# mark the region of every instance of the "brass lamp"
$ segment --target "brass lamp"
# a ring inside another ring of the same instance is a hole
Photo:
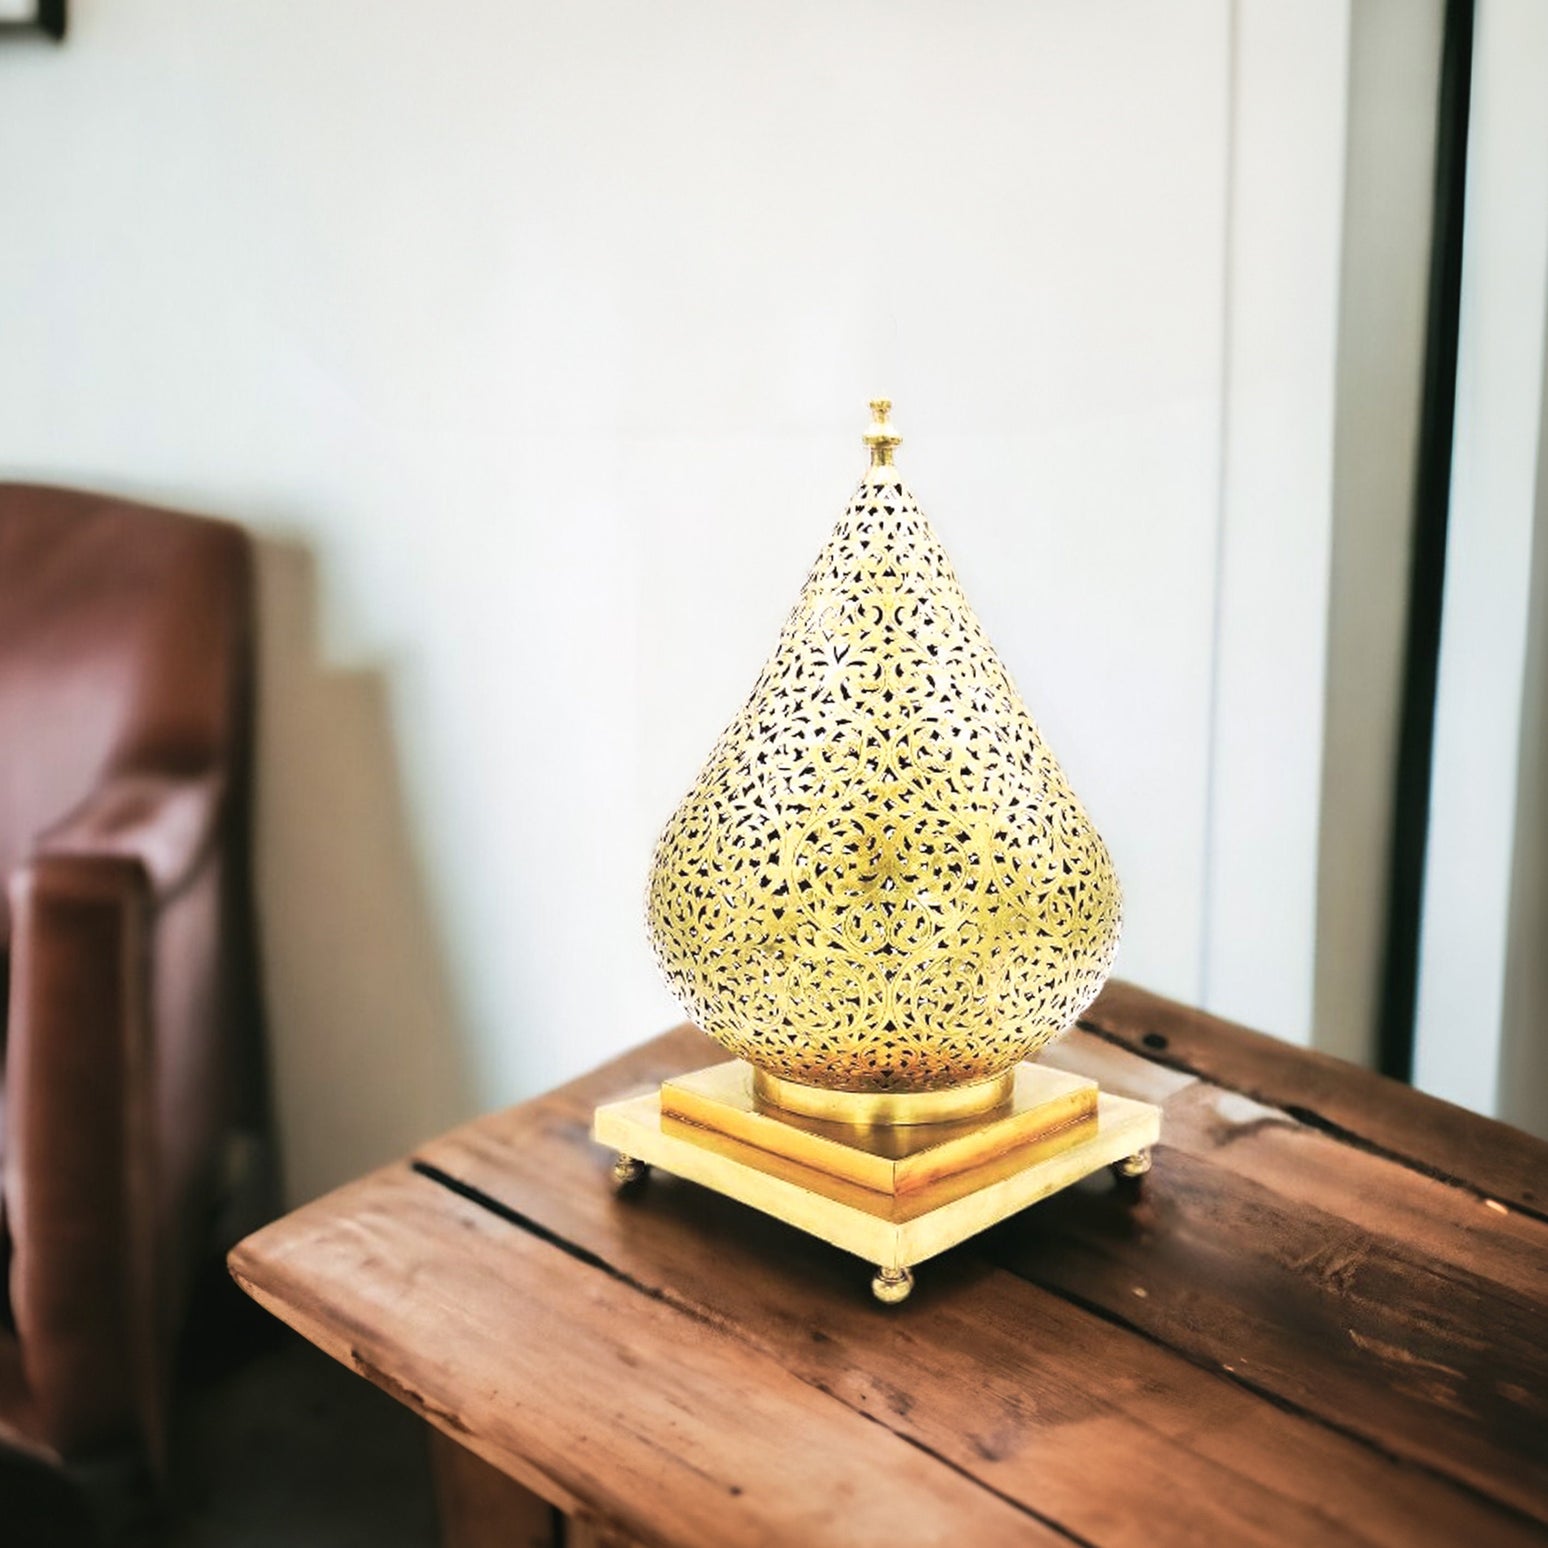
[[[653,858],[648,899],[649,934],[667,981],[695,1021],[735,1057],[596,1112],[594,1137],[618,1151],[618,1181],[636,1181],[650,1162],[784,1219],[877,1264],[872,1290],[886,1303],[908,1296],[913,1265],[1104,1165],[1138,1177],[1160,1128],[1156,1107],[1099,1093],[1093,1081],[1027,1061],[1074,1022],[1102,987],[1118,945],[1122,897],[1108,852],[979,625],[940,543],[894,466],[890,402],[875,400],[867,435],[872,464],[814,567],[752,692],[662,833]]]

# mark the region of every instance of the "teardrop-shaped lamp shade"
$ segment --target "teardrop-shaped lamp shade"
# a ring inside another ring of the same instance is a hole
[[[752,692],[662,833],[654,855],[647,906],[651,938],[668,983],[694,1020],[733,1053],[776,1077],[843,1092],[932,1092],[988,1079],[1013,1066],[1069,1027],[1096,995],[1111,968],[1121,923],[1121,894],[1107,849],[1048,749],[963,594],[950,562],[910,492],[889,465],[871,469],[818,559]]]

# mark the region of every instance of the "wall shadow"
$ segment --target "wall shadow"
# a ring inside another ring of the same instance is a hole
[[[301,542],[256,535],[259,674],[254,868],[268,1025],[267,1040],[286,1201],[293,1205],[405,1151],[418,1141],[464,1118],[472,1107],[461,1022],[409,825],[395,754],[389,664],[340,670],[324,662],[320,645],[316,564]]]
[[[1540,406],[1526,647],[1523,672],[1514,838],[1496,1111],[1501,1119],[1548,1140],[1548,952],[1543,947],[1548,938],[1548,391],[1543,392]],[[1548,373],[1548,329],[1546,325],[1543,352],[1544,371]]]

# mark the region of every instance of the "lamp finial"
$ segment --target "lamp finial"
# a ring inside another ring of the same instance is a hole
[[[894,430],[889,421],[889,416],[892,405],[891,400],[884,398],[870,400],[870,408],[874,422],[863,438],[871,451],[871,464],[872,468],[892,465],[892,452],[903,440]]]

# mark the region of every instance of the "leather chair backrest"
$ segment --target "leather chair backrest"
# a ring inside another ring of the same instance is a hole
[[[110,771],[144,769],[196,773],[233,757],[231,739],[243,721],[231,696],[246,674],[234,669],[246,626],[244,550],[240,532],[222,523],[152,509],[117,499],[45,487],[0,483],[0,948],[10,937],[3,880],[30,851],[37,836],[69,815]]]

